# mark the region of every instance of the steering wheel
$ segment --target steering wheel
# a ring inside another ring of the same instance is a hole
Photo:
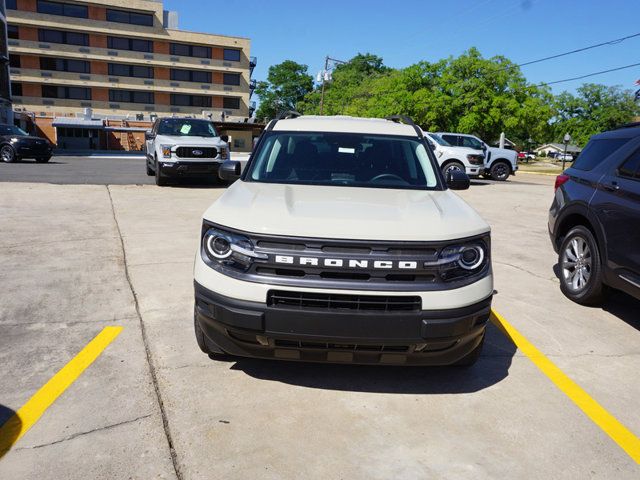
[[[373,182],[377,182],[376,181],[388,179],[389,180],[398,180],[404,184],[408,184],[408,182],[402,178],[397,175],[393,174],[385,173],[384,174],[380,174],[374,177],[369,181]]]

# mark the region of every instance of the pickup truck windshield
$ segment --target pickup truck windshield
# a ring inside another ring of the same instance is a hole
[[[170,118],[172,119],[163,119],[159,122],[157,135],[178,136],[201,137],[216,137],[218,136],[214,126],[211,122],[204,120]]]
[[[266,134],[257,151],[244,178],[249,181],[273,183],[344,186],[378,188],[411,189],[440,189],[439,181],[424,144],[416,138],[348,133],[304,132],[271,132]]]
[[[442,146],[452,146],[452,145],[436,134],[430,134],[429,137],[430,138],[437,143]]]

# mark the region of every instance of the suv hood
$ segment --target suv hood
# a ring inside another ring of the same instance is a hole
[[[491,227],[476,212],[452,191],[401,190],[395,189],[273,184],[237,181],[205,212],[204,219],[219,225],[254,233],[321,238],[416,241],[435,241],[459,239],[489,232]]]
[[[218,137],[206,137],[184,136],[179,136],[157,135],[154,142],[158,145],[165,144],[188,146],[208,146],[227,145]]]

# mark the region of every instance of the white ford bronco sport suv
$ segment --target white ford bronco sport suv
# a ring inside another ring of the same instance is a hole
[[[483,174],[485,169],[484,165],[485,157],[484,153],[470,148],[452,146],[438,135],[428,132],[423,132],[434,153],[443,172],[446,176],[450,170],[457,170],[465,172],[471,177],[477,177]]]
[[[290,112],[287,118],[272,121],[263,133],[242,174],[240,162],[226,161],[219,173],[227,181],[238,179],[204,214],[199,248],[195,262],[195,334],[200,348],[213,357],[224,354],[272,359],[402,365],[473,365],[481,352],[494,289],[490,256],[490,226],[452,190],[469,188],[469,177],[463,172],[451,171],[446,181],[420,129],[407,117],[391,117],[385,120],[344,117],[303,116]]]
[[[171,177],[201,175],[206,175],[218,179],[218,170],[223,161],[228,159],[228,145],[224,136],[219,136],[211,120],[188,118],[166,117],[156,120],[151,130],[146,132],[145,136],[146,152],[146,171],[149,176],[155,176],[156,184],[160,186],[167,185]]]
[[[510,175],[514,175],[518,169],[517,156],[517,152],[513,150],[488,146],[488,145],[477,137],[472,135],[446,132],[439,132],[436,134],[453,146],[467,147],[475,150],[484,152],[485,157],[484,172],[484,176],[499,181],[506,181]]]

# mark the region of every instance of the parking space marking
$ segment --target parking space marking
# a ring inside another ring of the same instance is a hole
[[[636,436],[596,401],[584,390],[571,379],[496,311],[492,310],[492,322],[505,333],[522,352],[566,395],[597,425],[627,453],[636,463],[640,464],[640,439]]]
[[[42,387],[11,417],[0,427],[0,458],[35,424],[44,413],[55,401],[100,355],[105,349],[121,332],[124,327],[114,326],[107,326]]]

